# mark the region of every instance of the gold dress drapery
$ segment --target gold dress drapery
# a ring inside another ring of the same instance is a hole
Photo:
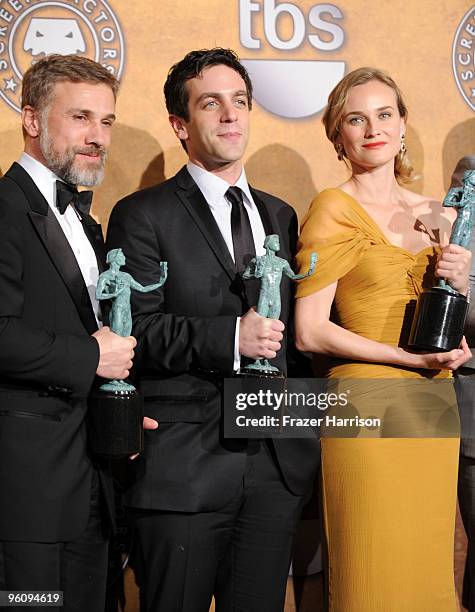
[[[322,438],[322,479],[323,507],[328,564],[329,611],[337,612],[457,612],[453,572],[453,544],[456,506],[458,454],[459,441],[457,437],[420,437]],[[300,270],[306,270],[311,252],[316,251],[319,257],[315,274],[299,283],[296,297],[306,297],[338,280],[331,316],[333,322],[359,335],[387,344],[405,346],[416,299],[421,290],[432,285],[439,247],[427,247],[415,254],[390,243],[373,219],[357,201],[339,189],[328,189],[317,196],[303,222],[298,257]],[[418,407],[407,401],[405,390],[408,379],[451,378],[448,371],[431,371],[317,356],[320,374],[336,380],[347,379],[391,379],[400,390],[392,394],[391,403],[418,423]],[[450,405],[456,420],[455,399],[451,387],[442,412]],[[363,414],[366,407],[355,398],[356,405]]]

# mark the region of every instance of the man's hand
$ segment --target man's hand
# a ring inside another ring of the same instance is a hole
[[[280,320],[267,318],[263,317],[256,313],[254,309],[250,309],[240,320],[239,339],[239,351],[241,355],[255,359],[270,359],[275,358],[277,353],[281,347],[281,343],[285,326]]]
[[[157,429],[159,425],[157,421],[156,420],[146,416],[144,416],[143,421],[143,429],[146,430],[152,430]]]
[[[133,336],[123,337],[112,332],[109,327],[105,326],[93,334],[99,345],[100,356],[96,374],[101,377],[105,378],[122,380],[128,377],[134,355],[134,348],[137,343]]]
[[[144,416],[143,421],[143,429],[146,430],[152,430],[157,429],[159,425],[157,421],[149,417]],[[139,453],[130,456],[129,459],[132,460],[136,459],[139,455]]]

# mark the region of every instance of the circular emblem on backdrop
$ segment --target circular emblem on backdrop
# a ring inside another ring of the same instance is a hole
[[[12,0],[0,6],[0,96],[9,106],[17,111],[21,109],[20,95],[22,78],[27,69],[36,61],[49,54],[55,53],[83,55],[100,63],[119,79],[124,68],[124,40],[118,19],[105,0],[76,0],[64,1],[48,0],[36,2],[33,6],[29,1]]]
[[[464,16],[457,29],[454,40],[452,52],[452,60],[455,79],[459,89],[463,97],[469,106],[475,111],[475,5]]]

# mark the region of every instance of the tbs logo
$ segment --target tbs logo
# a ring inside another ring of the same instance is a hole
[[[254,34],[257,20],[261,21],[266,42],[273,48],[283,51],[294,51],[307,42],[318,52],[330,53],[341,48],[345,40],[345,34],[341,24],[344,17],[342,11],[334,4],[318,4],[310,8],[307,14],[295,4],[290,2],[239,0],[239,14],[240,42],[243,47],[250,50],[260,50],[264,42]],[[277,60],[241,59],[242,63],[247,69],[253,82],[254,96],[257,102],[268,111],[281,117],[294,119],[308,117],[317,113],[326,106],[328,95],[345,74],[345,61],[292,60],[288,59]],[[279,23],[284,18],[292,22],[292,35],[288,38],[283,38],[279,32]]]

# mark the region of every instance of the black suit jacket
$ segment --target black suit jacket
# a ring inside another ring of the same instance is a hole
[[[236,274],[234,263],[206,201],[187,170],[183,168],[176,176],[157,186],[136,193],[120,201],[114,209],[110,218],[107,242],[108,248],[123,247],[128,270],[141,284],[148,285],[158,281],[160,261],[168,261],[168,279],[160,290],[145,294],[133,292],[134,333],[138,341],[136,362],[140,387],[145,397],[145,413],[159,421],[159,430],[146,432],[145,454],[138,461],[136,479],[126,501],[135,507],[190,512],[215,510],[223,506],[235,493],[241,483],[246,457],[245,443],[222,439],[222,379],[233,374],[234,341],[236,317],[245,313],[249,306],[245,284]],[[276,440],[275,449],[286,484],[294,493],[301,494],[308,488],[317,467],[318,451],[316,440]],[[296,243],[297,221],[294,210],[279,199],[259,191],[251,190],[266,232],[280,234],[282,256],[291,259]],[[290,282],[285,276],[282,282],[282,321],[288,321],[291,290]],[[285,371],[285,342],[275,363]]]
[[[14,164],[0,182],[0,539],[48,542],[67,541],[79,537],[88,520],[92,465],[87,453],[85,422],[88,394],[93,383],[99,357],[98,343],[90,335],[97,327],[87,290],[74,255],[61,228],[45,200],[30,177],[19,164]],[[90,216],[83,220],[86,232],[101,262],[103,253],[101,229]]]

